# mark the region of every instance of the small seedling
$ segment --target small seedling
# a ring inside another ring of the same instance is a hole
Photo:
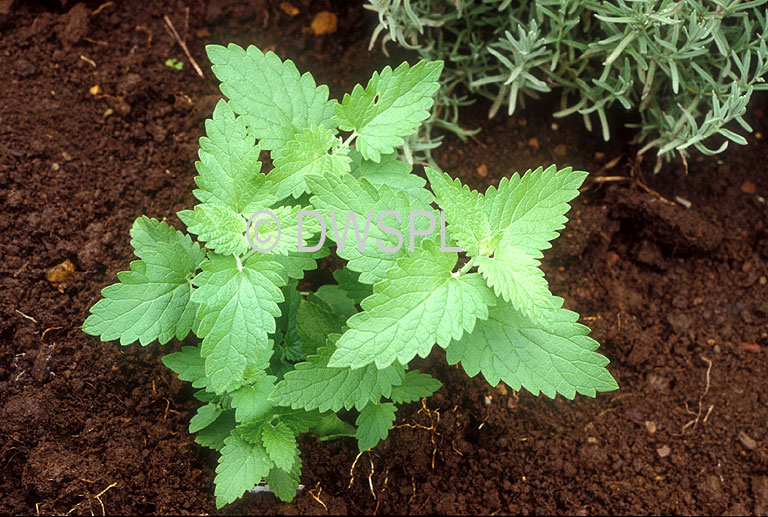
[[[412,359],[429,355],[435,343],[445,350],[449,364],[460,363],[471,377],[480,373],[494,386],[502,381],[514,389],[573,398],[577,392],[588,396],[618,388],[586,327],[551,294],[538,262],[566,221],[565,215],[587,173],[550,167],[507,178],[481,195],[433,168],[425,170],[429,183],[398,158],[398,150],[428,117],[443,63],[424,61],[374,73],[366,87],[358,85],[339,102],[328,99],[328,89],[271,52],[231,45],[206,48],[226,99],[218,102],[200,144],[195,208],[177,214],[198,241],[163,222],[141,216],[130,231],[137,260],[118,276],[119,283],[105,288],[83,326],[84,332],[124,344],[183,339],[192,331],[201,342],[165,356],[163,362],[197,390],[195,397],[203,403],[189,425],[199,444],[221,451],[214,488],[218,507],[229,504],[264,479],[281,500],[294,498],[302,468],[296,436],[310,431],[325,439],[354,435],[361,451],[375,447],[391,430],[398,405],[418,401],[439,389],[442,383],[408,366]],[[331,253],[331,243],[346,265],[333,273],[334,283],[306,288],[305,271],[317,268],[317,260]],[[260,152],[269,151],[275,168],[263,175]],[[340,410],[356,411],[354,426],[337,415]],[[256,251],[269,242],[269,252]],[[271,218],[255,220],[266,212]]]
[[[183,62],[175,58],[170,58],[165,61],[165,66],[172,68],[179,71],[183,69]]]

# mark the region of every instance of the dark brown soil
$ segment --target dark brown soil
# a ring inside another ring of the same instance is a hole
[[[638,164],[632,147],[619,138],[606,145],[583,129],[579,120],[550,120],[545,103],[511,119],[485,120],[486,104],[465,112],[465,124],[483,126],[483,132],[465,144],[450,136],[435,158],[447,170],[480,189],[517,170],[551,163],[570,164],[603,176],[625,176],[633,181],[594,182],[574,205],[567,230],[547,255],[545,268],[554,291],[591,326],[622,389],[595,399],[551,400],[491,387],[446,364],[438,351],[420,364],[446,385],[421,408],[417,403],[399,412],[398,426],[383,445],[358,459],[354,442],[302,440],[305,491],[292,504],[280,504],[270,495],[249,495],[225,513],[347,513],[768,514],[768,285],[768,208],[757,196],[768,197],[768,146],[758,133],[768,134],[768,124],[759,99],[747,117],[756,129],[747,148],[735,147],[717,158],[692,157],[687,176],[678,164],[653,177],[651,160]],[[28,2],[0,0],[0,242],[0,513],[211,513],[214,455],[197,446],[186,430],[196,405],[189,392],[158,360],[177,345],[123,348],[85,336],[78,327],[99,293],[131,261],[128,228],[139,214],[165,219],[181,228],[174,212],[190,206],[198,138],[219,94],[203,52],[204,44],[234,41],[277,50],[339,95],[387,61],[380,53],[366,51],[373,17],[354,2],[347,8],[329,0],[293,2],[301,12],[292,18],[275,3],[243,1],[181,2]],[[193,55],[205,71],[206,80],[199,78],[163,26],[164,13],[184,33],[186,6],[190,8],[186,38]],[[308,28],[315,12],[328,9],[339,15],[339,32],[316,38]],[[47,279],[47,270],[69,260],[76,271],[57,288]],[[181,72],[163,65],[169,56],[185,61]]]

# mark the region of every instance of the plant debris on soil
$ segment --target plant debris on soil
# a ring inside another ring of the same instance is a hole
[[[579,118],[552,120],[545,99],[512,117],[487,120],[483,102],[463,112],[462,124],[484,130],[465,143],[449,135],[434,157],[445,170],[481,190],[516,171],[556,162],[592,172],[583,194],[573,205],[566,230],[547,253],[544,265],[552,290],[592,328],[621,390],[592,399],[552,400],[467,378],[463,370],[447,366],[440,350],[416,364],[444,382],[438,394],[401,412],[388,441],[358,457],[354,440],[302,441],[304,491],[291,503],[279,503],[272,494],[248,494],[223,513],[365,513],[768,514],[768,224],[767,123],[764,98],[755,98],[747,117],[755,130],[747,147],[734,146],[717,157],[692,156],[687,169],[675,162],[653,176],[653,159],[637,160],[635,147],[618,137],[607,144],[585,130]],[[374,19],[358,2],[302,1],[137,2],[0,2],[0,235],[0,513],[213,513],[215,454],[195,444],[186,427],[197,405],[189,390],[159,360],[182,344],[120,347],[85,335],[79,328],[89,308],[132,259],[128,231],[135,217],[146,214],[183,228],[174,213],[190,206],[198,139],[220,95],[204,54],[204,44],[234,42],[276,51],[340,95],[384,65],[400,61],[367,48]],[[163,20],[166,14],[204,73],[201,79]],[[185,63],[181,71],[164,65],[170,57]]]

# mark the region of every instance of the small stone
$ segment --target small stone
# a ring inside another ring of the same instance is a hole
[[[664,458],[668,456],[671,452],[671,450],[669,446],[665,445],[657,449],[657,453],[659,457]]]
[[[645,421],[645,426],[647,430],[650,434],[654,434],[657,430],[657,426],[655,422],[651,421]]]
[[[290,3],[288,2],[281,2],[280,5],[281,10],[290,16],[295,16],[299,14],[300,10]]]
[[[553,131],[557,131],[559,129],[559,125],[555,122],[554,121],[551,125],[551,130]]]
[[[564,157],[567,153],[567,147],[563,144],[558,144],[553,150],[554,154],[559,157]]]
[[[94,96],[99,94],[101,93],[101,89],[100,85],[97,84],[92,86],[89,89],[89,93]]]
[[[754,194],[756,190],[755,184],[748,180],[746,180],[741,184],[740,189],[741,191],[746,194]]]
[[[60,167],[61,166],[57,163],[55,162],[51,164],[51,168],[54,172],[59,171]]]
[[[764,277],[766,276],[761,276],[759,279],[759,283],[760,285],[764,285],[768,284],[768,278]]]
[[[587,438],[587,442],[590,444],[597,444],[598,442],[597,438],[591,436]]]
[[[492,397],[488,395],[484,395],[484,404],[486,407],[491,405],[492,401]]]
[[[739,431],[738,438],[742,445],[748,450],[755,450],[757,446],[757,442],[743,431]]]
[[[46,278],[58,291],[63,293],[66,286],[74,279],[76,270],[74,264],[68,259],[63,262],[49,269],[46,273]]]
[[[311,27],[314,34],[317,36],[336,33],[338,20],[335,14],[328,11],[320,11],[314,18],[311,23]]]
[[[486,177],[488,173],[488,169],[487,165],[484,163],[477,167],[476,172],[480,177]]]

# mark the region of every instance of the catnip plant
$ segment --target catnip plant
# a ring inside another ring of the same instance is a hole
[[[206,47],[224,96],[205,125],[206,136],[201,138],[194,195],[200,203],[177,214],[190,234],[143,215],[132,224],[131,243],[138,258],[107,287],[82,326],[86,333],[125,344],[183,340],[192,332],[200,342],[164,356],[163,363],[192,385],[201,404],[188,426],[199,444],[220,451],[215,481],[216,505],[227,505],[264,480],[282,501],[295,497],[302,468],[297,436],[310,431],[323,439],[353,436],[362,452],[388,437],[399,405],[421,400],[442,387],[431,375],[407,367],[415,356],[427,357],[435,343],[445,350],[448,363],[461,364],[470,377],[481,373],[492,386],[502,382],[514,389],[570,398],[618,388],[586,327],[550,291],[538,262],[566,221],[565,213],[587,174],[553,166],[506,178],[482,194],[434,169],[425,170],[429,183],[397,156],[405,140],[428,118],[443,63],[421,61],[375,72],[366,86],[357,85],[341,102],[329,99],[329,90],[273,53],[234,45]],[[303,276],[333,250],[346,265],[332,273],[334,282],[314,287]],[[262,173],[261,152],[269,152],[274,168]],[[353,424],[338,417],[340,411],[357,416]]]

